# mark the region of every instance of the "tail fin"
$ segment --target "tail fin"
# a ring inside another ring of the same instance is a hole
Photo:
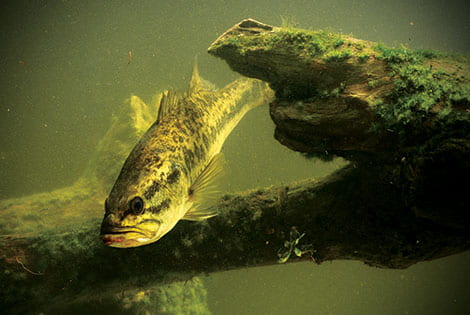
[[[249,102],[248,101],[245,105],[248,111],[256,107],[260,106],[264,104],[268,104],[273,100],[275,96],[275,92],[269,87],[268,83],[255,79],[251,79],[253,82],[253,93],[257,93],[256,98],[255,98]]]
[[[208,81],[203,79],[199,74],[197,59],[196,55],[192,75],[190,80],[189,89],[189,95],[191,95],[201,91],[201,90],[206,91],[214,91],[216,90],[215,85]]]

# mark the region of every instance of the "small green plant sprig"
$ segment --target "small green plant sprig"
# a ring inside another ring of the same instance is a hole
[[[311,256],[313,252],[312,248],[312,244],[304,245],[300,246],[299,243],[301,239],[305,236],[305,233],[300,234],[296,227],[292,227],[290,233],[289,240],[284,241],[284,246],[278,250],[278,263],[283,263],[287,262],[293,252],[296,256],[300,257],[305,254],[310,254]]]

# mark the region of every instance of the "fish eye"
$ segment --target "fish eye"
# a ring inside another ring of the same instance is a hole
[[[144,208],[144,203],[141,197],[134,197],[129,203],[129,207],[131,212],[136,215],[142,213]]]

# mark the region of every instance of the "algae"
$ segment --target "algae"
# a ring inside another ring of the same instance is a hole
[[[442,138],[451,135],[447,132],[459,123],[465,130],[469,130],[470,88],[468,77],[470,67],[467,57],[425,49],[412,50],[406,47],[390,48],[383,44],[357,39],[349,35],[337,34],[321,30],[304,30],[291,27],[274,27],[248,18],[234,26],[209,47],[209,53],[225,59],[232,68],[244,75],[267,81],[276,92],[276,100],[271,103],[271,115],[276,125],[276,138],[284,144],[298,151],[310,153],[325,148],[330,152],[341,152],[342,156],[352,156],[346,150],[352,152],[354,147],[378,153],[383,150],[382,145],[388,141],[402,145],[393,152],[405,152],[409,144],[421,139],[424,143],[433,133]],[[226,46],[233,38],[237,39],[235,46]],[[342,126],[348,126],[350,131],[341,131]],[[323,129],[330,130],[330,135],[324,134]],[[302,132],[296,122],[302,125]],[[316,111],[323,114],[312,114]]]
[[[380,43],[373,47],[379,54],[375,57],[386,62],[390,70],[388,74],[394,81],[394,87],[384,98],[384,103],[376,107],[376,112],[384,128],[392,128],[398,125],[407,125],[418,127],[425,122],[434,119],[445,120],[452,112],[455,116],[450,119],[460,119],[470,122],[468,112],[470,108],[470,84],[466,78],[455,74],[460,62],[464,64],[469,62],[459,57],[440,52],[428,50],[409,50],[404,47],[396,48],[389,48]],[[433,62],[435,58],[447,59],[453,72],[441,67],[433,67]]]

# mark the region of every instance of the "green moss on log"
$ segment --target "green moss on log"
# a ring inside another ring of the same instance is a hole
[[[295,49],[295,51],[291,51],[292,54],[301,55],[311,57],[327,53],[341,46],[344,41],[340,35],[326,32],[327,31],[309,31],[293,28],[283,28],[274,34],[268,33],[261,33],[256,36],[245,36],[242,34],[238,36],[228,38],[217,43],[211,49],[216,50],[221,47],[231,46],[237,49],[242,56],[247,52],[247,48],[253,47],[257,46],[257,49],[267,51],[281,49]]]
[[[470,92],[469,77],[470,67],[468,57],[455,55],[429,50],[412,50],[405,47],[391,48],[382,44],[354,38],[350,36],[322,31],[303,30],[290,27],[275,27],[250,19],[245,19],[228,30],[209,47],[208,52],[226,60],[232,69],[244,75],[267,81],[276,92],[276,99],[270,104],[270,113],[276,125],[276,138],[285,145],[300,152],[315,153],[324,149],[344,157],[355,151],[380,152],[390,146],[390,152],[401,154],[409,149],[409,144],[424,143],[436,135],[441,139],[452,136],[462,130],[470,134]]]
[[[392,90],[384,96],[384,102],[376,107],[376,113],[380,120],[381,127],[388,128],[405,126],[418,127],[429,120],[461,120],[469,123],[470,97],[470,85],[468,80],[462,72],[463,66],[468,67],[468,59],[430,50],[409,50],[404,47],[396,48],[390,48],[380,43],[372,48],[377,52],[376,58],[386,62],[389,70],[387,74],[394,80],[394,85]]]

